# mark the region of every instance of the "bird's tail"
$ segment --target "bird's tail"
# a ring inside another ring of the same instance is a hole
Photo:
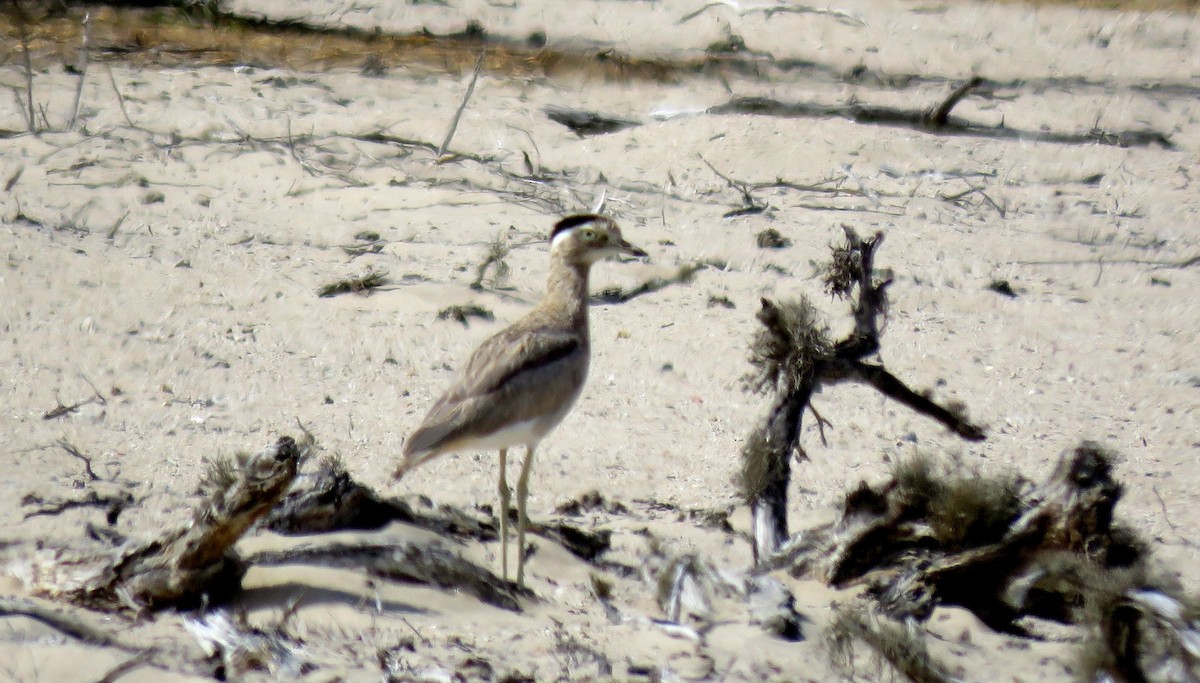
[[[407,473],[423,464],[437,455],[437,451],[407,452],[407,448],[403,460],[393,473],[393,480],[399,480]]]

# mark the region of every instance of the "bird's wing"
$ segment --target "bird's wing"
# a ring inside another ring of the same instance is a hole
[[[546,366],[563,359],[580,349],[581,341],[578,335],[564,330],[542,330],[506,330],[489,339],[474,352],[452,385],[430,411],[432,416],[440,405],[457,403],[465,399],[500,391],[516,376]]]
[[[405,444],[405,453],[409,455],[432,449],[465,430],[472,431],[471,426],[464,423],[472,400],[491,394],[503,394],[530,380],[536,371],[568,358],[573,354],[585,349],[586,340],[568,330],[528,329],[508,329],[487,340],[473,353],[453,383],[431,408],[418,429],[414,431]],[[484,423],[474,426],[486,429]]]

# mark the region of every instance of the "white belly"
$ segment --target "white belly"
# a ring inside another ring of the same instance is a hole
[[[535,445],[557,426],[570,410],[579,394],[577,390],[559,409],[553,413],[515,423],[485,436],[474,437],[458,445],[456,449],[487,450]]]
[[[542,428],[547,418],[537,418],[516,423],[486,436],[473,438],[462,446],[473,450],[491,450],[536,444],[553,426]]]

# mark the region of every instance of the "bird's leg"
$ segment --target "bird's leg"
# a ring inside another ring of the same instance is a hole
[[[517,586],[524,586],[524,566],[526,554],[525,535],[528,524],[528,518],[526,512],[527,506],[528,482],[534,455],[534,446],[530,445],[527,449],[527,454],[522,466],[517,486],[518,541]]]
[[[507,449],[503,448],[499,452],[499,483],[498,487],[500,500],[500,525],[502,569],[502,576],[504,580],[508,579],[507,569],[508,547],[508,532],[510,501],[510,493],[506,478],[507,462]]]

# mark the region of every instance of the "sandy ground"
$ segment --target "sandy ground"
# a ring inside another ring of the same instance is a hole
[[[533,473],[531,513],[547,519],[559,503],[596,488],[631,511],[590,521],[615,532],[614,558],[636,564],[652,536],[737,572],[750,564],[749,544],[656,504],[732,511],[735,529],[746,532],[748,517],[731,484],[742,440],[766,406],[740,384],[759,296],[812,296],[840,331],[844,306],[824,296],[813,270],[845,224],[887,234],[879,263],[897,274],[882,359],[897,376],[965,404],[990,437],[971,445],[865,388],[839,387],[815,399],[832,426],[827,447],[808,424],[803,441],[812,459],[794,473],[791,523],[797,529],[828,519],[847,486],[886,477],[889,460],[921,449],[987,471],[1014,468],[1035,481],[1079,438],[1093,438],[1123,454],[1121,519],[1151,541],[1158,558],[1194,587],[1200,554],[1189,539],[1200,518],[1194,492],[1200,488],[1200,303],[1197,267],[1163,267],[1200,254],[1200,21],[1194,15],[1118,13],[1009,5],[851,1],[832,7],[853,17],[745,14],[720,6],[679,24],[701,2],[455,3],[448,7],[309,2],[306,16],[248,0],[233,9],[327,24],[452,33],[475,19],[491,33],[517,39],[544,30],[551,48],[614,45],[627,55],[694,58],[713,42],[738,34],[749,49],[808,66],[712,79],[700,73],[663,83],[568,76],[518,79],[482,73],[450,148],[472,157],[438,165],[430,149],[362,140],[373,131],[439,145],[469,77],[427,68],[299,73],[258,67],[112,68],[131,126],[101,65],[88,72],[78,130],[0,139],[0,228],[0,529],[12,555],[36,542],[77,542],[95,508],[25,519],[24,495],[63,496],[86,485],[80,463],[52,444],[63,437],[89,456],[100,478],[133,481],[144,501],[119,519],[122,531],[142,535],[184,519],[207,458],[260,447],[304,425],[364,483],[390,495],[419,494],[464,507],[495,502],[495,454],[451,454],[397,484],[389,481],[404,439],[474,345],[528,309],[543,289],[547,231],[557,216],[590,207],[602,193],[628,238],[651,253],[649,263],[599,265],[593,286],[631,285],[695,261],[726,264],[701,270],[693,280],[619,305],[594,306],[592,377],[575,410],[543,446]],[[361,573],[310,568],[251,570],[243,603],[253,623],[272,624],[290,598],[302,604],[292,627],[315,667],[304,680],[379,680],[378,650],[393,651],[413,676],[482,678],[479,663],[540,680],[598,677],[597,661],[571,643],[603,653],[620,679],[651,671],[665,680],[874,680],[876,672],[865,659],[853,675],[831,670],[820,636],[839,595],[814,582],[788,580],[807,619],[802,643],[776,641],[749,625],[740,601],[722,601],[719,621],[700,643],[657,626],[653,587],[634,579],[617,581],[614,601],[629,619],[612,625],[588,591],[590,566],[539,540],[530,585],[543,599],[518,615],[429,589],[370,582]],[[1171,136],[1175,149],[1055,144],[945,136],[841,121],[695,114],[656,119],[654,112],[698,112],[738,95],[928,107],[973,72],[1004,83],[991,97],[964,100],[956,115],[1037,132],[1153,127]],[[940,609],[930,621],[931,649],[967,681],[1071,680],[1076,633],[1037,642],[994,634],[961,609]],[[77,645],[28,619],[7,618],[0,628],[0,681],[94,681],[126,655]],[[542,114],[545,105],[573,105],[646,122],[620,133],[580,139]],[[770,187],[753,192],[767,212],[723,219],[743,199],[706,164],[739,181],[809,184],[841,177],[846,196]],[[54,129],[69,116],[76,78],[55,67],[36,73],[37,97]],[[471,290],[476,268],[497,236],[513,245],[507,289]],[[386,271],[395,283],[369,296],[316,297],[318,286],[371,269]],[[176,615],[125,628],[145,641],[196,647]],[[470,302],[495,312],[494,322],[438,320],[439,309]],[[379,253],[350,258],[343,249],[362,231],[376,231],[386,245]],[[858,64],[879,75],[930,77],[885,85],[839,77]],[[759,250],[754,235],[770,226],[794,241],[786,250]],[[13,97],[0,98],[0,130],[25,127]],[[17,64],[0,65],[0,85],[22,89],[25,75]],[[95,395],[105,398],[51,421],[43,413]],[[499,563],[495,544],[463,551],[491,567]],[[175,680],[154,669],[136,669],[121,680]],[[1020,296],[1005,299],[984,286],[1006,278]],[[0,593],[21,593],[16,580],[0,578]],[[530,169],[560,180],[521,181]]]

